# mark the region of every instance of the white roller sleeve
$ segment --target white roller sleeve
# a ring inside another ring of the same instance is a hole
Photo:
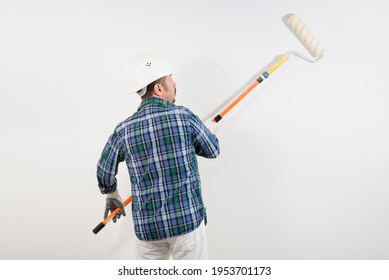
[[[317,57],[323,54],[325,50],[324,46],[322,44],[318,38],[315,35],[305,24],[298,15],[294,14],[291,14],[286,17],[286,21],[288,25],[290,28],[307,48],[313,57]]]

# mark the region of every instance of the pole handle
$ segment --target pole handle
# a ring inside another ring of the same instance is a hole
[[[105,227],[105,224],[102,222],[96,226],[93,230],[93,233],[96,234],[102,229]]]

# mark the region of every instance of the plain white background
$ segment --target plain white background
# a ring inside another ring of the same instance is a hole
[[[117,1],[12,1],[0,2],[0,52],[1,188],[0,203],[1,217],[0,259],[132,259],[135,240],[130,213],[117,224],[110,224],[96,236],[91,231],[102,219],[105,202],[97,187],[96,164],[105,143],[117,123],[134,113],[140,102],[139,97],[126,95],[123,71],[129,58],[138,51],[153,50],[162,53],[172,62],[177,88],[177,104],[186,106],[203,119],[215,115],[258,77],[260,73],[280,55],[291,50],[309,54],[281,19],[288,13],[298,13],[328,48],[325,57],[314,65],[293,57],[267,80],[259,86],[221,121],[218,135],[222,154],[215,160],[198,159],[209,222],[207,226],[210,259],[389,259],[389,176],[389,126],[387,69],[388,61],[388,4],[384,1],[345,0],[309,1],[172,1],[123,0]],[[122,165],[118,173],[119,189],[124,199],[131,194],[126,167]]]

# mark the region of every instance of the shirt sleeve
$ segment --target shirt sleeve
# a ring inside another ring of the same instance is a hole
[[[199,118],[195,114],[191,113],[190,116],[190,123],[193,130],[193,140],[196,154],[203,157],[208,158],[215,158],[219,155],[220,151],[219,143],[217,137],[211,133],[208,129]]]
[[[98,185],[102,194],[110,193],[116,191],[117,183],[116,176],[118,172],[118,166],[120,162],[124,161],[124,151],[121,147],[120,142],[120,135],[116,130],[109,138],[104,148],[101,156],[97,164],[97,175]]]

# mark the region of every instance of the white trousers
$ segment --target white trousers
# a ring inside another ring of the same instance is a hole
[[[207,243],[204,220],[198,228],[191,232],[180,236],[158,241],[142,241],[137,239],[136,250],[136,258],[139,260],[166,260],[171,257],[176,260],[204,260],[208,259],[207,248]]]

